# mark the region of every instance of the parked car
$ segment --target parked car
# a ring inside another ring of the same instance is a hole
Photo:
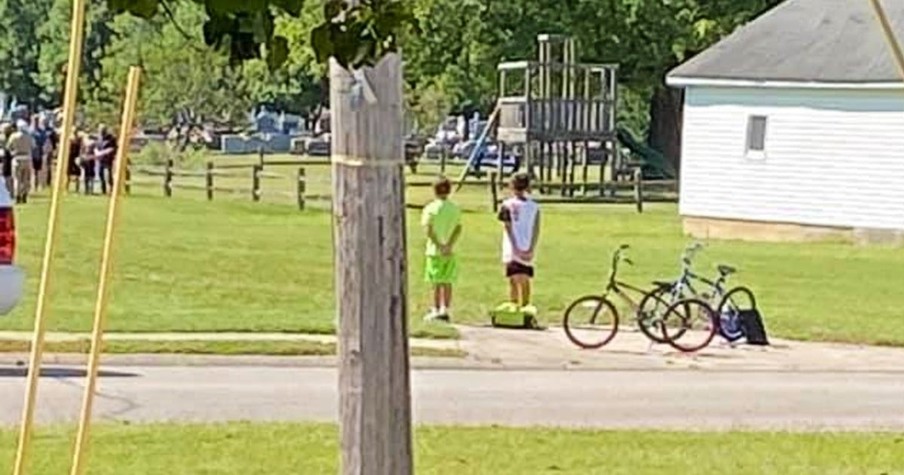
[[[0,179],[0,316],[10,313],[21,299],[24,288],[24,273],[20,268],[14,265],[16,242],[16,235],[13,202],[4,182]]]
[[[321,134],[323,135],[308,138],[305,142],[305,150],[308,156],[331,156],[331,139],[330,134]]]

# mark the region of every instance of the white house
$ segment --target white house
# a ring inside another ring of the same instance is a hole
[[[682,158],[679,205],[686,233],[700,237],[784,240],[840,235],[852,239],[904,241],[904,84],[882,30],[867,0],[788,0],[667,74],[667,84],[685,89]],[[904,42],[904,0],[882,2],[897,35]]]

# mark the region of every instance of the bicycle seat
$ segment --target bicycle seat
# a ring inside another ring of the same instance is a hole
[[[728,265],[721,264],[717,266],[719,273],[725,276],[726,276],[737,273],[737,269],[733,267]]]
[[[674,286],[674,282],[668,281],[653,281],[652,284],[653,284],[655,288],[660,289],[664,289],[662,288],[668,289],[672,288]]]

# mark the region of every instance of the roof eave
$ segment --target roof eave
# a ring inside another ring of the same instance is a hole
[[[715,87],[737,87],[760,88],[776,88],[835,89],[884,90],[895,90],[904,89],[904,81],[868,82],[835,82],[813,81],[775,80],[711,78],[702,78],[678,76],[667,76],[666,83],[670,87],[683,88],[692,86]]]

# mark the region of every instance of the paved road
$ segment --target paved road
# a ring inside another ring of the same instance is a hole
[[[862,429],[904,429],[904,376],[900,373],[829,373],[677,371],[513,371],[448,369],[414,371],[415,415],[419,422],[438,423],[530,425],[611,428],[649,428]],[[138,421],[306,420],[334,421],[336,412],[336,369],[287,367],[131,367],[107,368],[99,387],[98,416],[107,419]],[[75,420],[82,391],[82,380],[74,369],[51,368],[41,382],[39,420],[46,423]],[[0,365],[0,424],[14,424],[18,421],[25,381],[18,369]]]

